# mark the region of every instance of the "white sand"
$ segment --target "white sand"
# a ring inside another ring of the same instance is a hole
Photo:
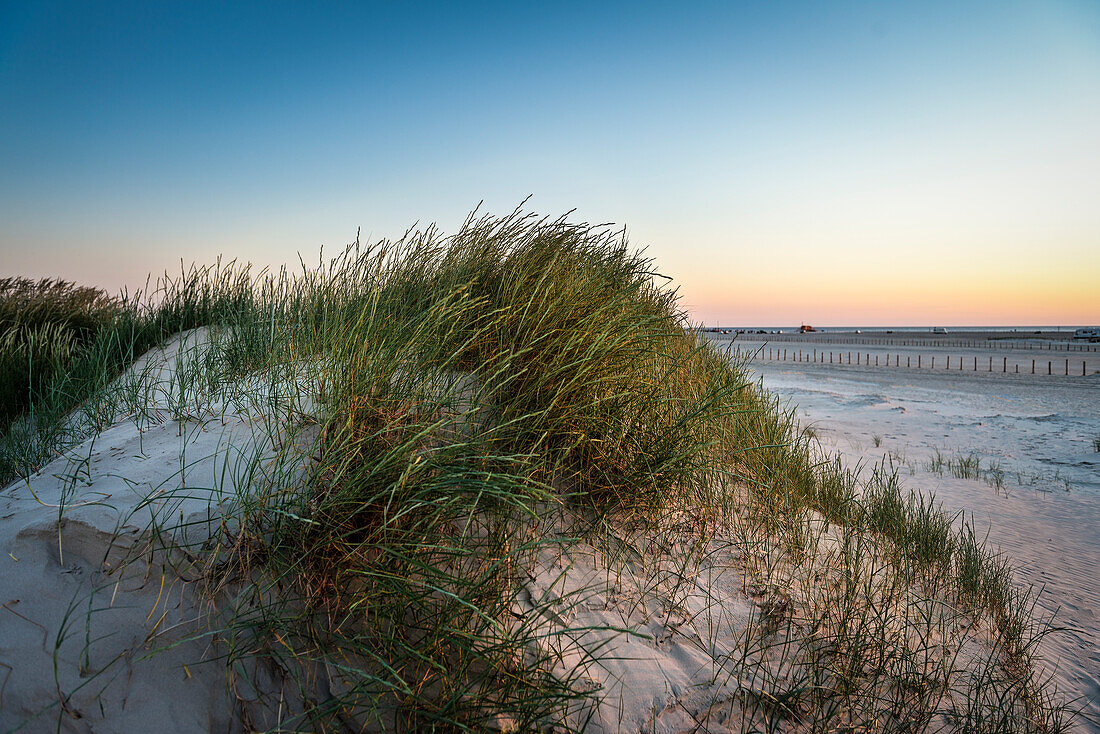
[[[4,731],[34,717],[24,731],[69,731],[166,732],[233,731],[224,664],[214,660],[208,639],[187,639],[205,630],[203,598],[191,590],[186,556],[149,553],[152,527],[164,529],[164,539],[185,544],[201,542],[217,530],[220,504],[234,501],[234,470],[261,448],[267,432],[257,416],[230,406],[179,422],[172,417],[170,388],[174,372],[201,343],[202,333],[193,333],[145,356],[128,375],[142,375],[150,386],[147,418],[121,421],[75,447],[43,468],[29,483],[18,481],[0,492],[0,674],[3,678],[0,718]]]
[[[721,552],[689,577],[678,575],[675,570],[638,563],[608,563],[596,550],[579,545],[558,553],[544,552],[516,606],[519,614],[532,614],[549,600],[559,601],[540,627],[550,633],[545,644],[561,662],[556,671],[562,675],[578,673],[589,689],[600,689],[596,710],[585,709],[575,722],[587,721],[587,730],[596,732],[689,731],[713,704],[730,700],[745,681],[726,677],[714,658],[736,656],[755,604],[742,588],[742,577],[735,567],[736,558]],[[742,718],[737,704],[727,704],[725,712],[712,714],[711,725],[718,731]]]

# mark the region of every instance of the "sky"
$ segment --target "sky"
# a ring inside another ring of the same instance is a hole
[[[0,276],[61,277],[110,289],[142,287],[149,276],[223,256],[266,266],[316,262],[322,247],[333,255],[350,241],[398,237],[417,222],[453,231],[480,201],[484,211],[506,213],[523,201],[531,212],[620,225],[674,282],[694,320],[711,325],[1088,325],[1100,323],[1100,2],[739,3],[164,3],[0,2]]]

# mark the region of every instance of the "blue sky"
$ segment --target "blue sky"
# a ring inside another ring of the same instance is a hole
[[[530,194],[532,211],[623,224],[680,286],[685,302],[700,320],[728,323],[1086,323],[1100,317],[1100,3],[807,3],[654,5],[398,4],[48,3],[2,5],[0,30],[0,274],[58,275],[113,288],[144,285],[146,274],[224,255],[267,265],[314,260],[322,244],[333,251],[356,236],[397,236],[417,220],[453,229],[481,199],[490,211],[508,211]]]

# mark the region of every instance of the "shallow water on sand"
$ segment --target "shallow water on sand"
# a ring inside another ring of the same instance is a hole
[[[1038,603],[1046,614],[1055,614],[1055,625],[1069,628],[1045,638],[1042,654],[1061,691],[1083,709],[1080,731],[1100,732],[1100,454],[1092,442],[1100,437],[1100,375],[1051,379],[1045,376],[865,368],[823,364],[787,364],[762,361],[750,365],[764,386],[795,406],[801,422],[814,428],[824,448],[866,468],[884,461],[898,468],[903,486],[934,494],[948,512],[964,512],[1014,562],[1019,580],[1042,590]],[[985,479],[962,479],[929,470],[937,450],[946,459],[974,453],[980,456]]]

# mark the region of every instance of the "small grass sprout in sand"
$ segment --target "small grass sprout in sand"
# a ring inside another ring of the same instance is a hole
[[[945,468],[948,464],[948,462],[939,448],[933,448],[934,453],[925,465],[925,469],[929,472],[942,476]]]
[[[994,459],[984,460],[979,453],[972,451],[966,453],[958,452],[953,456],[947,456],[940,448],[933,448],[933,452],[923,467],[927,472],[942,476],[946,469],[954,478],[980,480],[999,492],[1006,491],[1008,485],[1006,481],[1010,475],[1015,477],[1017,486],[1033,488],[1038,491],[1049,492],[1052,484],[1057,485],[1066,491],[1071,491],[1072,485],[1068,478],[1059,470],[1052,472],[1030,472],[1018,469],[1006,468],[1001,461]],[[888,457],[892,468],[895,464],[893,457]]]
[[[981,477],[981,457],[975,452],[971,452],[965,455],[960,454],[948,460],[948,468],[954,477],[964,479],[977,479]]]

